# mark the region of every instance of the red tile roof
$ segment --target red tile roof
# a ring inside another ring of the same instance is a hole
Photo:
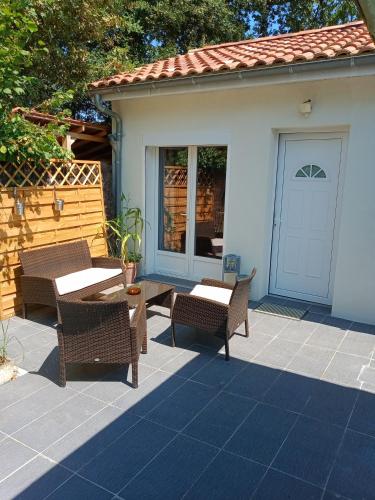
[[[329,59],[359,55],[365,53],[375,53],[375,45],[371,38],[367,28],[363,21],[358,21],[350,23],[294,33],[209,46],[192,50],[186,54],[159,61],[140,67],[130,73],[123,73],[94,82],[89,86],[92,90],[115,86],[172,79],[203,74],[256,68],[261,66],[266,67],[314,61],[321,59]]]

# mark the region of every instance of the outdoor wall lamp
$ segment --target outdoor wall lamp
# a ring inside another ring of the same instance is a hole
[[[59,212],[63,211],[64,207],[64,200],[59,198],[54,200],[56,201],[54,202],[55,206],[55,210]]]
[[[25,204],[23,200],[18,197],[17,187],[15,187],[14,186],[13,195],[15,199],[15,213],[16,215],[21,217],[24,215],[25,209]]]
[[[299,109],[300,113],[306,117],[307,117],[311,114],[312,110],[312,100],[310,99],[307,100],[299,104]]]
[[[56,189],[54,189],[54,207],[55,211],[60,212],[62,212],[64,208],[64,199],[56,197]]]

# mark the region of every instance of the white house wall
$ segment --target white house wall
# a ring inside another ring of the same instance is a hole
[[[375,323],[375,85],[375,77],[364,77],[241,89],[197,94],[175,95],[113,102],[113,109],[121,113],[124,123],[123,162],[123,192],[131,194],[132,201],[145,208],[145,146],[228,144],[228,183],[226,197],[226,225],[224,251],[242,255],[242,272],[248,271],[256,265],[258,272],[253,288],[253,299],[260,299],[268,290],[278,134],[282,132],[342,131],[348,133],[347,154],[344,160],[342,176],[343,198],[340,217],[336,227],[338,234],[338,244],[333,295],[333,315],[358,321]],[[307,99],[312,99],[313,110],[308,119],[298,113],[298,104]]]

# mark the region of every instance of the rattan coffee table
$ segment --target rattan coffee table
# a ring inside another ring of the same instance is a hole
[[[175,290],[175,286],[168,284],[147,280],[142,280],[134,285],[141,287],[141,293],[137,295],[131,295],[127,293],[127,287],[107,294],[102,292],[87,297],[83,300],[98,300],[102,301],[121,300],[126,300],[128,303],[130,308],[135,307],[140,303],[144,302],[148,305],[160,305],[169,308],[171,314],[171,310]]]

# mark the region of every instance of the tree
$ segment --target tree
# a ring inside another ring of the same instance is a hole
[[[192,0],[188,2],[184,0],[147,1],[148,7],[138,22],[143,26],[143,30],[147,33],[144,41],[147,45],[152,56],[160,57],[161,54],[172,55],[185,52],[192,48],[199,47],[209,44],[214,44],[243,39],[247,26],[246,18],[238,14],[236,4],[225,0]]]
[[[284,33],[289,32],[294,32],[309,29],[318,28],[330,25],[334,25],[352,21],[358,18],[359,14],[358,9],[354,1],[350,0],[328,0],[312,1],[312,0],[301,2],[295,0],[290,3],[289,9],[284,1],[281,6],[279,17],[277,22],[278,28],[278,32]]]
[[[3,0],[0,4],[0,111],[3,113],[10,110],[17,96],[23,95],[25,91],[25,86],[31,82],[31,78],[24,75],[24,71],[28,63],[28,58],[30,54],[25,48],[33,32],[37,31],[37,26],[35,22],[35,11],[31,10],[26,14],[24,9],[26,9],[26,2],[21,0],[12,2]]]
[[[86,0],[82,2],[67,0],[60,2],[53,0],[29,0],[28,6],[34,10],[33,18],[39,30],[28,37],[28,48],[32,52],[31,63],[24,71],[34,82],[27,93],[18,99],[21,104],[55,112],[68,106],[76,117],[88,119],[97,118],[98,114],[88,96],[86,86],[91,81],[124,71],[129,71],[140,65],[206,45],[318,27],[350,21],[357,18],[358,14],[354,0],[275,0],[100,0]],[[64,100],[65,92],[71,90],[74,98]],[[43,52],[38,49],[41,40],[49,50]]]
[[[266,0],[151,0],[143,3],[143,9],[138,9],[135,14],[135,19],[145,35],[143,41],[149,59],[155,57],[185,52],[192,48],[200,47],[206,44],[213,44],[250,38],[315,28],[347,22],[358,18],[359,13],[354,0],[278,0],[274,1]]]
[[[89,81],[109,75],[134,66],[128,55],[128,41],[130,34],[137,31],[138,27],[127,10],[126,1],[114,0],[87,0],[80,2],[73,0],[65,0],[61,3],[54,0],[29,0],[36,14],[38,30],[31,39],[29,46],[30,50],[36,49],[41,40],[49,51],[43,54],[34,50],[31,60],[32,64],[27,68],[27,75],[34,77],[34,85],[22,102],[26,106],[37,107],[42,111],[49,111],[53,113],[68,105],[75,116],[82,110],[89,112],[92,106],[86,92],[86,86]],[[58,91],[62,97],[65,91],[73,91],[73,99],[51,99]]]
[[[12,113],[12,108],[21,97],[25,96],[34,83],[34,78],[26,75],[25,71],[30,63],[31,52],[25,49],[30,39],[37,30],[35,10],[29,8],[27,0],[1,0],[0,7],[0,121],[0,161],[11,161],[18,162],[29,159],[42,158],[48,159],[53,157],[62,158],[68,155],[67,151],[60,147],[56,138],[64,132],[63,126],[51,125],[45,128],[39,127],[25,120],[22,115]],[[46,52],[41,41],[35,52]]]

